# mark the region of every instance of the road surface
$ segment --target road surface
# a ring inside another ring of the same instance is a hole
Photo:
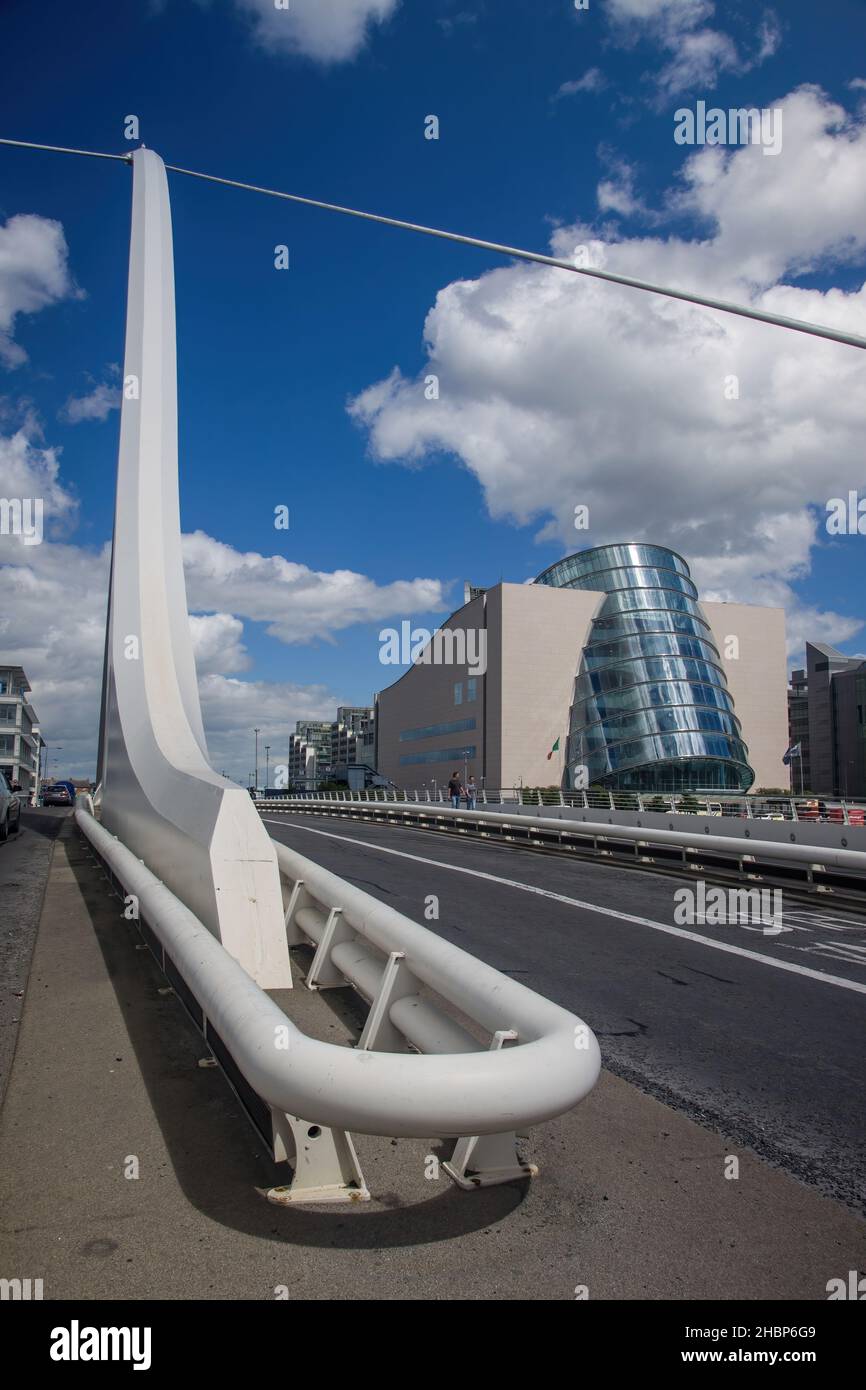
[[[866,1184],[866,918],[851,912],[782,899],[782,934],[766,935],[759,926],[676,926],[674,892],[695,880],[592,863],[428,831],[358,823],[344,818],[262,813],[270,834],[585,1019],[597,1034],[605,1067],[716,1132],[725,1133],[829,1195],[862,1209]],[[425,901],[438,898],[439,921],[425,920]]]

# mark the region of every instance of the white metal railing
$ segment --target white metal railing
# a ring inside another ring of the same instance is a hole
[[[672,864],[669,851],[665,860],[675,871],[705,867],[734,868],[744,876],[772,875],[774,867],[795,865],[806,888],[849,892],[860,901],[866,889],[866,851],[794,841],[783,842],[762,838],[756,829],[744,825],[735,834],[713,835],[700,830],[664,829],[643,824],[633,825],[568,816],[548,817],[533,814],[523,808],[511,817],[506,809],[477,809],[473,811],[411,803],[395,805],[354,803],[353,809],[301,798],[262,809],[313,811],[343,810],[350,814],[381,818],[459,833],[473,830],[486,838],[499,838],[608,855],[618,847],[626,846],[635,862],[651,860],[654,846],[662,856],[665,849],[679,851]],[[838,870],[839,882],[832,883],[829,875]]]
[[[600,1072],[600,1054],[594,1034],[580,1019],[282,845],[274,844],[288,896],[286,916],[290,945],[305,940],[316,948],[306,981],[312,989],[352,983],[372,1006],[358,1048],[323,1043],[302,1033],[176,896],[83,808],[76,809],[76,822],[126,893],[137,896],[140,913],[203,1012],[205,1036],[215,1032],[250,1087],[273,1112],[276,1135],[283,1118],[320,1132],[327,1126],[342,1143],[348,1131],[389,1136],[460,1138],[447,1170],[465,1187],[507,1180],[533,1171],[516,1156],[515,1131],[565,1113],[590,1092]],[[487,1036],[486,1044],[472,1035],[452,1016],[455,1009]],[[406,1041],[424,1055],[405,1052]]]
[[[477,808],[516,805],[560,805],[586,809],[629,810],[667,814],[694,814],[753,819],[840,823],[863,826],[866,822],[866,801],[783,795],[742,795],[645,794],[613,791],[565,791],[554,788],[477,789],[476,801]],[[299,791],[257,799],[257,805],[267,807],[287,800],[389,802],[451,805],[446,788],[416,789],[371,788],[363,791]]]

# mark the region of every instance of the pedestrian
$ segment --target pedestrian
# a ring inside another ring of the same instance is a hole
[[[470,811],[476,809],[477,793],[477,789],[474,777],[470,774],[466,788],[467,807]]]
[[[452,807],[459,810],[461,796],[463,789],[459,771],[455,770],[449,780],[448,789],[451,800]]]

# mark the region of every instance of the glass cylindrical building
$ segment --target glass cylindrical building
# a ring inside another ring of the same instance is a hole
[[[687,562],[674,551],[648,544],[616,544],[587,550],[567,557],[545,570],[534,582],[557,587],[604,591],[606,596],[591,627],[588,643],[578,657],[569,733],[568,768],[585,767],[588,783],[624,790],[670,793],[689,791],[743,791],[755,780],[712,632],[701,611]]]

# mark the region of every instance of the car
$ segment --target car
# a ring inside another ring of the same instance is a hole
[[[42,806],[69,806],[73,805],[73,799],[67,786],[63,784],[55,784],[44,787],[42,795]]]
[[[20,829],[20,819],[21,805],[19,797],[7,780],[4,774],[0,771],[0,841],[5,841],[13,830],[17,833]]]

